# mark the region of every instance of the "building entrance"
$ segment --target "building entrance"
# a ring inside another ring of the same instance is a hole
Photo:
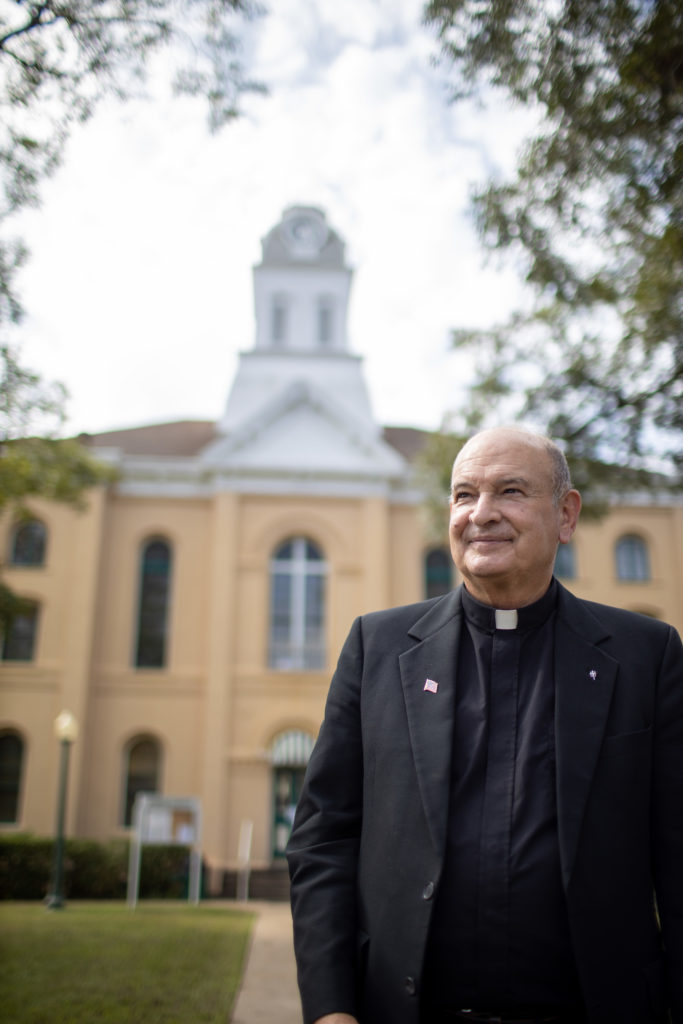
[[[273,742],[271,749],[271,760],[273,771],[273,814],[272,851],[274,862],[282,861],[285,855],[286,847],[292,827],[296,807],[301,791],[306,768],[315,741],[308,733],[297,730],[291,730],[278,735]]]
[[[284,858],[287,843],[290,835],[297,803],[301,790],[306,769],[302,767],[280,767],[275,769],[274,778],[274,805],[273,856],[276,860]]]

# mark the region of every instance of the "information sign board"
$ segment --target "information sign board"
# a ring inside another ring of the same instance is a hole
[[[176,844],[190,847],[190,862],[188,896],[189,902],[198,903],[200,896],[201,868],[201,815],[200,800],[192,797],[169,797],[151,793],[137,793],[133,809],[133,825],[130,848],[127,897],[128,904],[134,907],[137,903],[139,890],[141,855],[143,844]]]

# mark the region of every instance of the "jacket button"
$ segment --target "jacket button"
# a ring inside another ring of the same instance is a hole
[[[415,996],[416,988],[416,984],[414,978],[409,976],[405,978],[405,989],[408,995]]]
[[[425,886],[423,890],[423,900],[430,900],[434,893],[434,884],[430,880]]]

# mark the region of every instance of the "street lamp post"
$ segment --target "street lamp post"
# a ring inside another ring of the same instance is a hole
[[[63,882],[64,844],[65,817],[70,749],[78,734],[78,723],[70,711],[62,711],[55,720],[54,730],[61,747],[54,852],[53,869],[51,889],[46,899],[46,904],[49,909],[62,909],[64,905]]]

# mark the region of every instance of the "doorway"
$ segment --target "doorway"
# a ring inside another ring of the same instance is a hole
[[[273,857],[276,861],[284,859],[287,844],[292,828],[296,807],[303,783],[305,772],[305,767],[299,766],[277,766],[274,771],[274,807],[273,830]]]

